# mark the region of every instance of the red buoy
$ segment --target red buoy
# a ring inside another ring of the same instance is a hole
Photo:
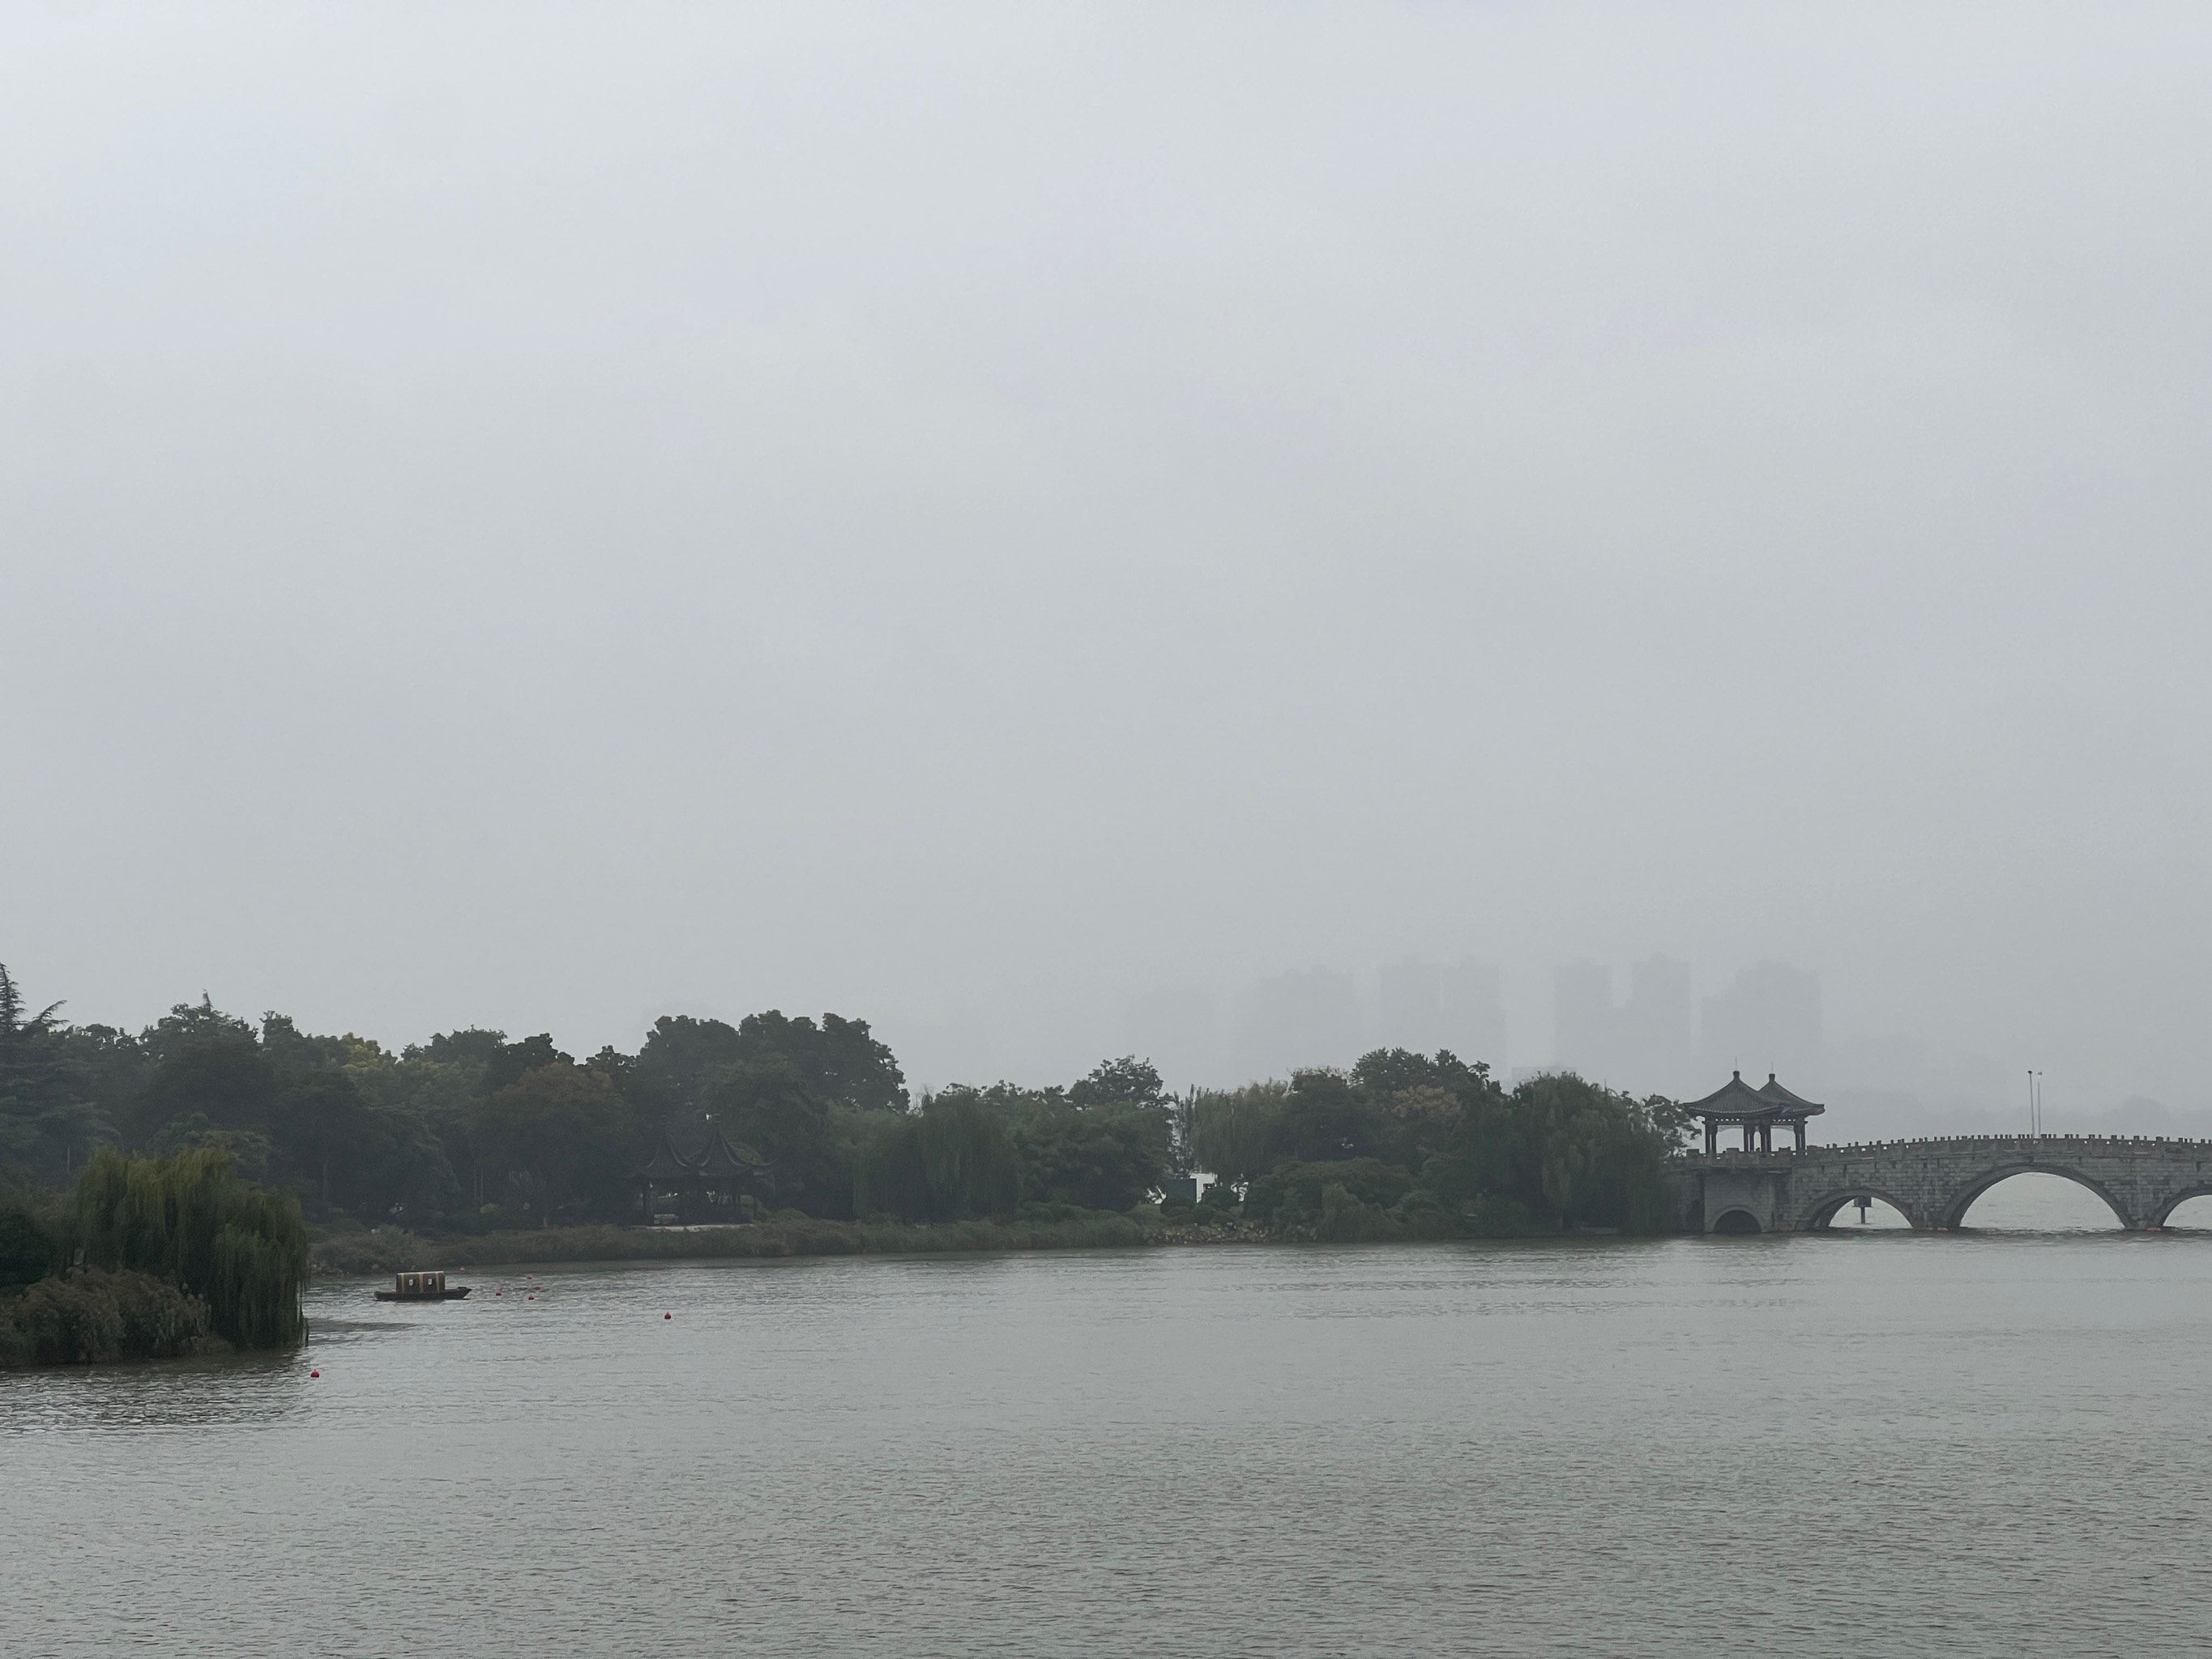
[[[313,1369],[310,1373],[311,1378],[319,1379],[320,1375],[319,1369]]]
[[[672,1319],[672,1313],[667,1312],[664,1312],[664,1320],[669,1320]]]

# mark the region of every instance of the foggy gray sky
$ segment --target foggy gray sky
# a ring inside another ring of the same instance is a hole
[[[1710,989],[1765,957],[1819,972],[1832,1037],[1901,1032],[2050,1074],[2051,1099],[2206,1104],[2207,1026],[2208,214],[2212,15],[2199,8],[720,8],[623,6],[18,7],[0,14],[0,641],[10,737],[0,779],[0,959],[76,1018],[139,1024],[188,995],[399,1041],[471,1022],[633,1047],[653,1012],[836,1009],[868,1017],[927,1076],[1071,1073],[1121,1045],[1129,998],[1301,969],[1478,955],[1504,968],[1516,1061],[1544,1058],[1553,965],[1672,952]]]

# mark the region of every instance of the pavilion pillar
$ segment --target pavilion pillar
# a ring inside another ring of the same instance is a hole
[[[1717,1157],[1717,1123],[1709,1118],[1705,1124],[1705,1153],[1708,1158]]]
[[[1743,1143],[1742,1150],[1748,1154],[1754,1150],[1754,1141],[1755,1129],[1753,1125],[1747,1120],[1742,1125]]]
[[[1806,1149],[1806,1123],[1802,1118],[1793,1121],[1793,1127],[1795,1133],[1795,1151],[1802,1154]]]
[[[1771,1140],[1771,1121],[1762,1121],[1759,1126],[1760,1149],[1761,1154],[1771,1154],[1772,1150]]]

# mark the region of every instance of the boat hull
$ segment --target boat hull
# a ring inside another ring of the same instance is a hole
[[[471,1287],[460,1287],[436,1291],[404,1292],[397,1291],[380,1290],[374,1292],[375,1299],[384,1302],[438,1301],[459,1299],[469,1296]]]

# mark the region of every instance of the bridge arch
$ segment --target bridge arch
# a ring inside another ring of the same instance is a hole
[[[1966,1217],[1975,1201],[2002,1182],[2020,1175],[2052,1175],[2072,1182],[2094,1193],[2112,1212],[2120,1229],[2134,1229],[2140,1224],[2104,1185],[2080,1171],[2058,1164],[2016,1160],[2004,1162],[1975,1176],[1949,1199],[1936,1224],[1954,1230],[1963,1226]]]
[[[1767,1231],[1751,1210],[1739,1206],[1728,1208],[1715,1218],[1708,1230],[1711,1233],[1726,1236],[1746,1236],[1760,1234]]]
[[[1890,1192],[1875,1186],[1858,1185],[1830,1192],[1802,1209],[1797,1224],[1800,1231],[1823,1231],[1830,1227],[1838,1212],[1861,1196],[1880,1200],[1893,1208],[1916,1231],[1924,1229],[1926,1224],[1912,1207]]]
[[[2164,1198],[2152,1214],[2146,1218],[2143,1225],[2151,1228],[2160,1228],[2167,1225],[2174,1211],[2191,1199],[2212,1195],[2212,1182],[2204,1182],[2180,1189],[2169,1197]]]

